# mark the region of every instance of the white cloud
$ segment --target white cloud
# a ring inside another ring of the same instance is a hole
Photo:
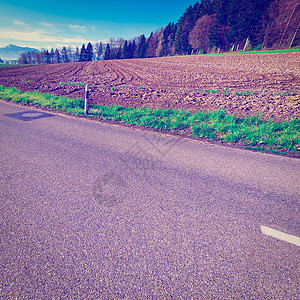
[[[39,29],[32,31],[24,31],[12,30],[8,30],[4,28],[0,28],[0,39],[13,39],[18,41],[39,42],[49,42],[62,43],[65,45],[69,43],[81,43],[84,39],[85,38],[77,37],[71,38],[60,36],[55,35],[55,33],[51,34],[50,34],[43,30]]]
[[[29,27],[30,25],[20,20],[16,19],[13,20],[13,21],[15,25],[22,26],[24,26]]]
[[[69,24],[68,23],[68,27],[77,32],[81,33],[85,33],[87,30],[86,26],[75,25]]]

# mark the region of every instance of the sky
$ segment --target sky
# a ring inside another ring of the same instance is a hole
[[[44,48],[61,48],[64,46],[80,46],[84,43],[93,42],[106,41],[111,38],[116,38],[130,39],[144,34],[147,38],[153,30],[154,31],[166,25],[170,22],[177,22],[189,5],[194,5],[198,0],[176,0],[168,1],[160,0],[142,1],[98,0],[94,1],[88,0],[52,0],[48,1],[42,0],[35,1],[27,0],[16,0],[0,1],[0,48],[10,44],[27,47],[31,47],[39,49]]]

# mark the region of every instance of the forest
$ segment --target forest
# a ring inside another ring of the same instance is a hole
[[[111,38],[108,42],[100,42],[93,45],[89,42],[86,47],[83,43],[81,48],[64,47],[60,50],[54,49],[34,53],[28,52],[21,55],[18,63],[25,64],[44,64],[74,62],[98,60],[142,58],[147,58],[180,55],[215,53],[230,51],[290,48],[299,46],[300,38],[299,28],[300,20],[300,0],[203,0],[196,2],[193,6],[189,6],[177,22],[171,22],[165,26],[152,32],[148,38],[143,34],[130,40],[118,39]]]

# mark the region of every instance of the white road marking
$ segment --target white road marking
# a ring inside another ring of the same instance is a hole
[[[259,226],[261,227],[261,232],[264,234],[278,239],[295,245],[300,247],[300,239],[299,237],[284,233],[268,227],[263,226]]]

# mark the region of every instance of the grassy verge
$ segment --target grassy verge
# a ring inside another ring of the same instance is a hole
[[[191,55],[194,56],[211,55],[224,55],[241,54],[251,54],[268,53],[287,53],[300,52],[300,48],[290,48],[292,49],[287,49],[269,50],[260,50],[242,51],[225,52],[217,53],[197,54]]]
[[[68,97],[55,96],[51,94],[44,94],[37,92],[26,92],[24,93],[15,88],[7,88],[0,85],[0,98],[4,100],[11,101],[15,103],[20,103],[28,105],[35,105],[39,106],[43,108],[48,108],[77,115],[84,114],[84,101],[80,98],[76,99],[66,98]]]
[[[238,118],[225,112],[224,110],[214,111],[202,111],[192,114],[183,110],[169,110],[145,108],[134,108],[118,106],[109,106],[95,105],[90,108],[88,116],[92,118],[98,118],[102,120],[111,120],[128,124],[140,125],[145,127],[174,132],[178,134],[220,141],[238,145],[244,148],[260,151],[283,154],[286,153],[300,153],[300,120],[296,118],[280,122],[274,122],[273,120],[263,121],[259,116],[251,116],[243,118]],[[23,93],[15,88],[6,88],[0,85],[0,98],[4,100],[31,105],[36,105],[46,108],[53,109],[75,115],[84,115],[84,101],[80,98],[74,99],[35,92],[32,93],[28,92]]]

